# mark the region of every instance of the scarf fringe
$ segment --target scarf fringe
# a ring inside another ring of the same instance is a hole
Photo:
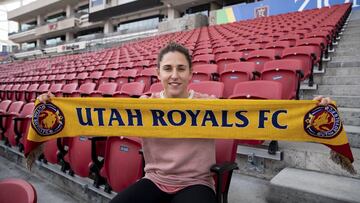
[[[38,146],[29,153],[26,158],[26,167],[30,172],[31,170],[33,165],[39,156],[43,153],[44,149],[43,148],[43,144],[42,144]]]
[[[330,155],[331,160],[335,163],[339,165],[345,170],[351,174],[356,176],[357,172],[354,168],[350,160],[346,157],[341,154],[340,154],[333,150],[331,150]]]

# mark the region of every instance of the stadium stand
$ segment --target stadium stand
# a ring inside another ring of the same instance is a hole
[[[300,83],[304,83],[311,87],[315,84],[314,72],[323,70],[323,60],[329,57],[329,52],[333,47],[351,10],[351,3],[329,7],[285,14],[193,29],[193,30],[164,34],[94,52],[54,57],[50,59],[39,59],[0,65],[0,125],[1,135],[5,140],[5,144],[12,147],[19,146],[19,151],[23,153],[24,141],[35,99],[39,94],[49,91],[57,96],[72,97],[132,97],[137,98],[144,94],[148,95],[163,89],[156,76],[156,57],[161,47],[172,41],[185,45],[192,52],[193,71],[194,75],[188,89],[214,95],[218,98],[240,99],[301,99]],[[104,184],[105,193],[119,192],[143,176],[143,162],[141,154],[141,141],[133,138],[113,137],[102,140],[81,137],[69,139],[59,139],[46,142],[44,148],[43,162],[61,167],[61,171],[81,177],[91,178],[96,188]],[[219,202],[227,202],[232,171],[237,168],[235,163],[237,145],[242,142],[234,140],[218,140],[217,145],[217,164],[227,162],[231,170],[225,176],[217,174],[217,193]],[[2,189],[8,183],[0,181],[0,200],[2,200]],[[212,166],[211,171],[219,174],[222,170],[218,166]],[[264,142],[245,142],[241,143],[259,145]],[[121,150],[131,150],[128,154],[121,153]]]

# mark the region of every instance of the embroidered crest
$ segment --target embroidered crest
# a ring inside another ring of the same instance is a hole
[[[314,108],[307,113],[304,118],[304,128],[306,132],[310,135],[314,137],[323,138],[333,138],[335,137],[341,132],[342,128],[342,123],[340,119],[339,113],[334,105],[330,105],[326,106],[318,106]]]
[[[63,114],[60,109],[56,106],[54,104],[50,103],[42,104],[43,103],[39,104],[35,107],[33,116],[32,121],[32,126],[35,131],[41,136],[48,136],[53,135],[61,131],[64,127],[65,123],[65,119]]]

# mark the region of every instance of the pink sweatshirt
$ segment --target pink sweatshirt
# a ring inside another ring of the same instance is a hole
[[[188,186],[200,184],[201,185],[205,185],[213,189],[214,189],[214,182],[213,177],[210,171],[211,166],[216,163],[215,154],[215,141],[212,139],[177,139],[155,138],[145,138],[143,141],[143,149],[145,161],[145,178],[149,179],[157,185],[159,189],[167,193],[174,193]],[[195,98],[202,99],[210,99],[215,97],[190,91],[189,99]],[[153,94],[150,98],[164,98],[162,92]]]

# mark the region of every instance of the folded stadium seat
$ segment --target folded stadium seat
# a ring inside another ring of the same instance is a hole
[[[214,48],[213,54],[214,53],[216,55],[223,53],[227,53],[235,51],[235,48],[232,46],[228,46],[226,47],[220,47]]]
[[[243,53],[243,57],[245,57],[246,58],[251,51],[257,50],[261,49],[261,45],[259,44],[247,44],[249,45],[245,45],[239,46],[236,50],[236,51],[241,52]]]
[[[197,55],[193,58],[192,63],[193,66],[197,65],[206,64],[215,63],[215,58],[214,54],[205,54],[201,55]]]
[[[58,74],[54,79],[51,84],[59,83],[64,84],[66,83],[65,78],[66,75],[64,74]]]
[[[106,69],[106,65],[102,64],[98,65],[94,68],[94,71],[104,71]]]
[[[84,71],[88,72],[90,74],[94,71],[96,66],[93,64],[92,65],[85,67]]]
[[[280,58],[285,59],[295,59],[303,61],[303,72],[304,76],[302,79],[304,80],[308,78],[309,78],[309,86],[313,86],[313,67],[318,58],[315,53],[316,51],[313,47],[309,46],[297,46],[299,47],[294,47],[288,48],[283,50],[282,57]]]
[[[91,83],[85,83],[81,85],[80,86],[78,90],[72,91],[71,95],[68,96],[75,97],[85,97],[89,96],[93,91],[94,93],[94,91],[96,87],[96,83],[95,83],[89,82]],[[64,91],[65,87],[63,90],[63,93],[64,95],[68,94]],[[70,88],[73,88],[73,86],[70,86]]]
[[[220,74],[220,80],[224,85],[224,98],[226,98],[232,94],[235,84],[239,82],[253,80],[251,79],[255,79],[254,76],[256,69],[256,64],[253,62],[236,62],[234,63],[230,63]]]
[[[86,72],[86,67],[83,66],[81,67],[76,68],[74,72],[75,72],[79,73]],[[71,69],[71,68],[70,67],[70,69]]]
[[[46,82],[47,81],[47,77],[49,76],[45,75],[41,75],[40,78],[39,78],[37,83],[40,85]]]
[[[25,83],[29,82],[33,82],[31,83],[38,82],[40,78],[40,76],[33,76],[34,77],[30,77],[32,78],[30,79]],[[24,82],[25,82],[25,81],[24,80]]]
[[[75,83],[73,82],[80,84],[78,85],[84,84],[86,79],[89,77],[89,73],[87,72],[80,72],[82,73],[78,73],[78,75],[73,79],[69,81],[66,82],[69,83]]]
[[[287,35],[280,36],[278,39],[278,41],[288,41],[290,42],[290,46],[292,47],[295,46],[296,42],[296,41],[300,39],[300,36],[297,34],[285,34]]]
[[[89,97],[112,97],[113,95],[116,91],[117,87],[117,83],[113,82],[107,82],[99,85],[98,89],[90,93]]]
[[[193,66],[193,73],[191,81],[192,82],[208,81],[213,80],[218,80],[218,66],[215,64],[204,64],[202,65],[197,65]]]
[[[256,81],[240,82],[235,85],[234,89],[233,94],[229,96],[229,99],[272,99],[277,100],[286,98],[283,91],[283,83],[276,81],[264,81],[258,80]],[[263,143],[263,140],[238,140],[238,144],[255,145],[259,145]],[[268,148],[268,152],[273,155],[278,149],[278,141],[271,141]]]
[[[137,98],[141,96],[144,92],[145,84],[140,82],[132,82],[130,83],[126,83],[124,84],[120,87],[118,85],[118,91],[120,89],[120,91],[115,92],[113,95],[113,97],[132,97]]]
[[[216,149],[216,165],[211,166],[210,171],[215,174],[214,178],[216,187],[216,197],[218,203],[228,203],[228,193],[231,181],[233,170],[238,169],[236,162],[237,146],[237,141],[228,139],[215,139]]]
[[[0,102],[0,115],[5,113],[5,111],[6,113],[9,107],[12,102],[11,100],[4,100]]]
[[[303,75],[303,68],[304,64],[301,60],[291,59],[285,59],[281,60],[275,60],[266,62],[263,69],[261,73],[261,80],[265,80],[276,81],[282,83],[283,91],[283,99],[299,99],[300,81]]]
[[[149,89],[149,91],[145,92],[144,91],[144,95],[150,96],[152,93],[156,93],[162,91],[164,89],[162,84],[161,82],[157,82],[157,83],[152,84]]]
[[[217,64],[219,69],[219,73],[221,73],[225,68],[227,64],[236,62],[240,62],[240,59],[243,58],[243,53],[241,52],[233,52],[229,53],[223,53],[216,56],[216,64]]]
[[[259,38],[252,43],[256,44],[260,44],[262,49],[263,48],[264,48],[266,44],[273,42],[273,38],[271,37],[261,37]]]
[[[35,188],[28,182],[22,179],[8,178],[9,179],[4,179],[0,180],[0,198],[1,202],[6,203],[37,203],[37,194]]]
[[[70,82],[75,80],[76,78],[76,73],[67,73],[64,78],[60,83],[65,84],[63,85],[70,83]]]
[[[211,48],[203,48],[199,49],[195,49],[195,50],[192,55],[194,57],[198,56],[199,55],[204,55],[211,54],[213,53],[213,49]]]
[[[14,85],[13,84],[9,84],[5,86],[3,90],[0,91],[0,99],[2,100],[6,100],[7,96],[7,92],[10,91],[11,91],[11,90]]]
[[[203,82],[191,83],[189,84],[188,88],[189,90],[193,90],[196,92],[202,93],[204,94],[213,95],[217,98],[223,98],[224,89],[224,85],[222,82],[210,81],[201,81]]]
[[[47,80],[46,78],[46,83],[52,84],[56,82],[55,81],[56,75],[48,75]]]
[[[265,62],[277,59],[280,59],[281,53],[281,51],[274,49],[266,49],[264,50],[257,50],[250,52],[246,59],[247,62],[253,62],[257,65],[256,66],[255,68],[257,72],[261,72]]]
[[[69,138],[67,142],[68,149],[66,154],[64,157],[64,161],[69,164],[70,168],[69,169],[69,175],[73,176],[75,174],[82,177],[88,177],[90,174],[90,168],[93,163],[92,158],[92,152],[94,146],[94,152],[97,153],[96,157],[100,156],[104,157],[105,151],[105,140],[99,140],[93,144],[90,137],[84,137],[80,136],[80,137]],[[98,171],[99,173],[95,175],[99,176],[100,171]]]
[[[119,64],[116,62],[112,62],[114,63],[107,64],[106,69],[107,70],[115,70],[119,69]]]
[[[8,128],[4,134],[6,138],[11,146],[17,146],[20,144],[20,140],[22,136],[26,136],[24,133],[29,126],[30,128],[30,123],[32,114],[34,109],[34,103],[31,102],[24,105],[21,110],[18,114],[12,114],[6,119],[10,120]],[[19,150],[22,151],[24,147],[20,147]],[[19,121],[24,121],[28,118],[27,122],[21,122]]]
[[[148,91],[151,85],[154,83],[158,82],[157,73],[157,68],[147,68],[143,70],[142,70],[136,77],[134,81],[136,82],[140,82],[145,84],[145,88],[144,91]]]
[[[99,79],[102,77],[103,73],[102,71],[93,71],[95,72],[91,72],[89,76],[85,79],[84,83],[87,83],[92,82],[97,84]]]
[[[133,82],[136,77],[137,73],[137,69],[129,69],[127,70],[122,70],[124,71],[120,72],[120,74],[115,80],[115,81],[118,85],[118,89],[121,88],[122,85],[130,82]]]
[[[116,78],[119,74],[117,70],[112,70],[108,69],[110,70],[105,70],[103,76],[100,77],[98,83],[100,85],[107,82],[114,82]]]
[[[15,116],[18,115],[24,104],[24,102],[20,101],[15,101],[17,102],[12,102],[6,111],[0,114],[0,123],[1,137],[4,137],[6,132],[9,128],[11,124],[12,120],[11,116]],[[7,139],[5,139],[5,144],[8,145],[9,145],[9,143]]]
[[[120,192],[138,180],[143,176],[143,168],[144,166],[143,159],[140,153],[141,147],[142,147],[141,140],[137,138],[115,137],[108,137],[106,143],[105,153],[104,160],[104,164],[99,174],[106,179],[107,183],[105,187],[105,191],[109,193],[113,190],[116,192]]]
[[[306,39],[299,40],[297,41],[296,46],[309,46],[313,47],[315,55],[316,55],[316,59],[315,63],[317,63],[319,67],[319,71],[320,70],[322,69],[322,65],[323,55],[326,59],[327,58],[329,57],[328,50],[328,45],[325,39],[321,38],[304,38]]]
[[[271,42],[265,45],[264,49],[274,49],[280,52],[282,52],[285,48],[289,48],[291,44],[291,42],[289,41],[274,41],[276,42]]]
[[[12,86],[11,90],[10,90],[6,92],[6,98],[3,99],[8,99],[14,101],[15,99],[15,95],[18,90],[19,90],[20,86],[20,84],[16,84]]]
[[[4,91],[6,86],[8,85],[5,84],[1,84],[0,87],[0,98],[2,101],[1,96],[2,95]]]
[[[25,92],[29,87],[31,85],[27,84],[22,84],[19,88],[15,93],[15,100],[20,101],[25,101]]]
[[[26,102],[31,102],[35,101],[36,97],[40,95],[41,94],[48,92],[50,87],[50,84],[43,84],[39,86],[35,90],[31,90],[32,84],[29,88],[28,91],[25,92],[25,98]]]
[[[141,60],[143,61],[138,61],[133,63],[133,65],[132,69],[135,69],[139,71],[137,72],[140,72],[148,67],[149,67],[150,61],[148,60]]]

